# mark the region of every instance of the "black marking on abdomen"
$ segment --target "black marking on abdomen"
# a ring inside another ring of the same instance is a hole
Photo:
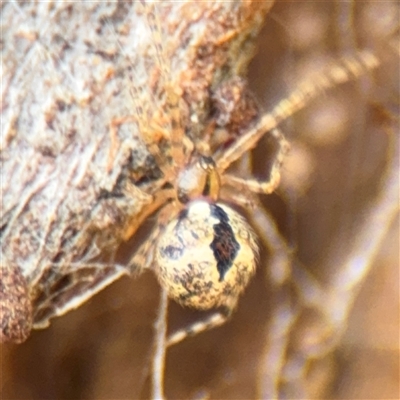
[[[232,265],[240,248],[239,244],[236,240],[234,233],[229,223],[229,218],[225,211],[217,205],[213,204],[210,207],[212,216],[219,219],[219,223],[213,225],[214,233],[214,238],[210,246],[213,251],[214,256],[217,262],[217,266],[220,276],[220,281],[223,280],[226,273]]]

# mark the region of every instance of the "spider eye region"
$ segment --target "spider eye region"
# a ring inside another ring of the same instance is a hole
[[[200,155],[179,174],[177,181],[177,197],[180,203],[186,204],[191,200],[201,196],[206,197],[214,201],[216,201],[219,195],[220,187],[220,178],[216,168],[215,163],[211,157],[204,156]]]
[[[253,230],[241,216],[233,209],[220,203],[213,203],[202,199],[189,202],[184,210],[166,226],[159,238],[155,251],[156,272],[161,284],[167,289],[169,296],[183,305],[199,309],[207,309],[224,306],[232,308],[254,274],[258,255],[258,248]]]

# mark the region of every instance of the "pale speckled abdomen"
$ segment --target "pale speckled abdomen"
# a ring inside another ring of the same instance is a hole
[[[157,244],[155,257],[158,277],[172,298],[184,305],[199,309],[207,309],[223,306],[232,309],[235,305],[239,295],[244,290],[255,271],[258,252],[258,248],[253,230],[237,212],[228,206],[218,203],[214,204],[203,200],[192,201],[173,221],[167,225]]]

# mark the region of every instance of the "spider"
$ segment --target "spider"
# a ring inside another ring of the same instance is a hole
[[[185,134],[180,115],[180,95],[168,79],[171,75],[170,67],[164,59],[160,23],[152,7],[146,6],[145,12],[153,38],[157,61],[160,65],[161,74],[167,79],[163,83],[166,100],[166,116],[169,121],[169,129],[157,123],[158,116],[149,115],[141,105],[135,104],[137,114],[142,118],[126,117],[113,120],[111,124],[112,137],[116,137],[116,127],[130,120],[137,123],[143,140],[164,176],[151,205],[144,210],[130,230],[130,234],[136,231],[147,217],[158,210],[157,222],[153,231],[137,251],[129,264],[132,273],[153,269],[164,291],[181,305],[201,310],[220,309],[208,318],[173,334],[166,342],[167,346],[178,343],[187,337],[224,324],[236,308],[240,294],[244,291],[255,271],[259,249],[255,232],[243,216],[228,204],[233,204],[253,212],[258,200],[253,194],[270,194],[276,190],[280,182],[280,169],[290,145],[277,127],[280,122],[299,110],[325,90],[359,76],[363,71],[375,68],[378,64],[376,58],[367,52],[343,59],[329,70],[314,76],[312,82],[304,82],[270,112],[265,114],[229,147],[215,150],[210,145],[210,138],[206,133],[202,139],[194,140]],[[266,135],[270,135],[278,143],[278,150],[273,160],[269,179],[265,181],[234,176],[226,172],[232,164],[257,145],[258,141]],[[255,230],[265,233],[265,224],[259,224]],[[138,88],[131,88],[133,102]],[[157,144],[164,140],[163,151]],[[238,195],[233,189],[238,189],[245,195]],[[268,244],[274,252],[273,242]]]
[[[215,153],[211,147],[209,134],[197,141],[185,135],[180,113],[179,94],[168,80],[171,70],[163,56],[164,51],[161,40],[161,27],[157,14],[152,7],[146,6],[144,10],[152,35],[157,60],[162,74],[167,81],[163,83],[166,99],[166,118],[170,120],[169,129],[157,123],[157,117],[150,116],[135,101],[139,89],[133,85],[130,94],[139,117],[123,117],[112,121],[110,127],[112,138],[116,137],[118,125],[130,121],[137,123],[144,143],[163,174],[162,184],[152,203],[130,228],[129,236],[136,231],[145,218],[159,208],[156,228],[135,254],[130,263],[132,274],[151,268],[155,271],[159,281],[170,297],[182,305],[201,310],[221,309],[208,319],[173,335],[167,345],[175,344],[186,337],[223,324],[235,308],[239,297],[255,272],[259,250],[255,233],[244,217],[228,204],[232,203],[250,209],[257,202],[249,193],[271,194],[278,186],[280,181],[280,168],[289,145],[281,132],[275,126],[268,129],[263,121],[245,134],[234,145]],[[269,179],[265,181],[237,177],[226,172],[230,165],[252,148],[267,131],[278,142],[278,150],[272,165]],[[232,190],[238,187],[246,192],[246,196],[239,196]],[[162,152],[156,140],[161,138],[165,142]]]

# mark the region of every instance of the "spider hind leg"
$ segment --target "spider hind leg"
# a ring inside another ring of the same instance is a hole
[[[213,329],[222,325],[229,319],[231,314],[231,310],[224,312],[215,312],[210,315],[203,320],[197,321],[190,325],[184,328],[178,330],[172,334],[167,338],[166,344],[168,347],[176,344],[181,342],[186,339],[197,335],[203,332]]]

